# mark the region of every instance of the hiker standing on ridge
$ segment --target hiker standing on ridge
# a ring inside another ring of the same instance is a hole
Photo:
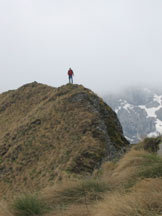
[[[69,67],[68,73],[69,79],[69,83],[72,83],[73,85],[73,78],[74,74],[72,69],[70,68]]]

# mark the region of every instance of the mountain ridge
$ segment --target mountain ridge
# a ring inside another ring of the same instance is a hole
[[[116,114],[96,94],[80,85],[73,85],[69,84],[56,88],[34,82],[23,86],[16,90],[6,92],[0,95],[0,186],[0,192],[3,193],[8,187],[12,187],[12,190],[22,190],[22,188],[27,188],[34,187],[38,189],[46,186],[69,176],[82,175],[92,173],[94,169],[100,166],[103,160],[110,160],[124,152],[129,143],[124,137],[120,123],[117,118]]]

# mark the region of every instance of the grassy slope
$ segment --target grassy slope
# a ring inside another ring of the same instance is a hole
[[[44,213],[45,216],[131,216],[161,216],[162,208],[162,158],[155,153],[150,151],[150,149],[142,149],[146,145],[140,144],[130,149],[119,161],[109,162],[105,162],[100,169],[95,171],[90,177],[64,181],[48,187],[40,191],[39,196],[39,200],[47,205],[50,209],[48,213]],[[3,207],[0,212],[2,216],[12,215],[12,208],[3,203]],[[27,206],[27,202],[23,205]],[[25,216],[25,214],[21,214],[21,216]],[[13,215],[19,215],[18,213]],[[35,214],[30,214],[31,216]],[[13,203],[12,199],[11,203]]]
[[[149,147],[147,150],[145,143],[141,143],[133,147],[118,161],[105,162],[99,170],[94,171],[91,177],[76,179],[60,182],[52,186],[49,186],[42,190],[40,192],[38,197],[40,201],[48,206],[50,212],[42,214],[46,216],[131,216],[161,216],[162,208],[162,158],[158,156],[155,152],[151,152]],[[21,198],[19,202],[16,198],[16,201],[20,205],[17,208],[17,212],[13,211],[12,203],[15,203],[11,199],[7,206],[7,203],[3,201],[0,202],[1,209],[0,210],[0,216],[7,216],[12,215],[19,216],[17,215],[25,216],[25,214],[20,213]],[[24,202],[22,208],[29,206],[30,203]],[[151,138],[150,141],[155,142]],[[30,216],[35,215],[30,213]]]
[[[140,144],[138,150],[135,146],[117,162],[107,162],[103,164],[102,168],[94,173],[91,179],[83,180],[79,183],[64,183],[64,185],[57,185],[53,188],[42,191],[42,198],[52,204],[55,210],[47,215],[51,216],[53,215],[58,216],[60,215],[83,216],[156,216],[161,215],[162,209],[162,158],[151,152],[143,149]],[[85,184],[81,194],[80,188],[80,184]],[[101,186],[95,185],[94,187],[94,182],[98,183]],[[104,186],[102,191],[101,187]],[[65,208],[61,208],[62,205]],[[60,208],[56,207],[60,206]]]
[[[107,149],[105,135],[102,131],[98,129],[100,125],[107,125],[107,130],[110,135],[109,138],[117,149],[128,144],[124,138],[119,124],[115,114],[109,107],[104,104],[102,100],[89,90],[77,85],[69,85],[63,86],[57,89],[44,85],[36,83],[32,83],[22,87],[17,90],[4,93],[0,95],[0,191],[3,195],[9,192],[27,190],[31,191],[40,189],[52,184],[58,180],[68,176],[72,177],[79,174],[91,173],[96,166],[107,155]],[[104,117],[106,108],[109,118]]]

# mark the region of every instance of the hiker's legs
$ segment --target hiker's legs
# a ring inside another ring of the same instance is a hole
[[[73,83],[73,79],[71,75],[69,75],[69,83]]]

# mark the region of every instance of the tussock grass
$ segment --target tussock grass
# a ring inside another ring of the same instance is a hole
[[[162,186],[162,179],[147,179],[149,180],[144,180],[139,182],[133,189],[130,193],[124,193],[122,194],[118,192],[112,193],[112,194],[105,197],[105,200],[98,204],[98,206],[94,210],[98,212],[93,216],[108,216],[106,215],[113,216],[150,216],[159,215],[162,210],[162,192],[161,194]]]
[[[6,202],[2,201],[0,203],[0,216],[13,216],[13,215],[10,211],[8,206]]]
[[[107,182],[112,185],[113,188],[119,187],[129,184],[129,182],[138,178],[139,167],[145,162],[145,158],[144,157],[148,154],[146,151],[142,150],[139,151],[132,149],[122,157],[114,166],[111,170],[112,171],[107,171],[106,165],[104,165],[103,170],[103,177],[104,175],[106,179],[107,177]],[[109,162],[108,163],[109,165]],[[106,174],[107,173],[109,174]]]
[[[117,163],[113,161],[110,161],[103,163],[100,170],[96,170],[95,172],[97,173],[95,174],[103,177],[106,176],[104,177],[109,176],[110,176],[117,166]]]
[[[162,136],[158,136],[160,137],[150,138],[147,137],[138,144],[134,146],[134,149],[139,150],[141,150],[142,149],[147,151],[156,153],[159,149],[159,145],[162,141]]]
[[[29,194],[25,194],[18,197],[16,198],[13,203],[12,206],[13,211],[15,216],[29,216],[42,215],[47,212],[48,208],[47,207],[43,202],[38,199],[36,195]]]
[[[51,212],[47,215],[51,216],[55,215],[56,216],[107,216],[152,216],[159,215],[162,210],[162,197],[161,193],[162,189],[162,158],[161,158],[155,154],[140,148],[136,148],[132,147],[119,161],[113,162],[107,162],[103,164],[100,170],[96,170],[91,178],[81,179],[80,180],[76,179],[69,180],[58,183],[54,186],[45,188],[41,193],[41,201],[45,201],[50,206]]]
[[[59,212],[54,211],[47,215],[45,216],[94,216],[92,215],[91,214],[93,208],[92,204],[91,207],[89,204],[88,206],[84,205],[80,205],[80,204],[78,205],[74,204],[76,205],[72,205],[65,210],[63,211],[57,211]]]
[[[153,178],[162,177],[162,158],[156,154],[150,153],[144,156],[144,158],[145,160],[142,167],[141,167],[139,172],[139,176],[143,178]]]
[[[93,179],[88,179],[86,180],[82,180],[75,182],[65,182],[61,184],[57,184],[55,187],[51,188],[46,188],[43,192],[41,197],[49,203],[51,207],[55,208],[61,207],[62,209],[63,205],[65,207],[69,205],[76,204],[80,204],[89,203],[102,199],[105,192],[109,190],[108,186],[102,181],[97,180]]]
[[[103,174],[101,175],[105,178],[107,178],[107,181],[111,184],[115,185],[115,187],[119,185],[126,185],[132,183],[134,184],[138,179],[149,178],[154,178],[161,177],[162,175],[162,158],[156,154],[155,153],[151,153],[147,151],[141,149],[139,150],[132,148],[129,152],[125,154],[123,158],[122,158],[115,164],[111,163],[113,162],[108,162],[103,165],[102,170]]]
[[[155,153],[150,151],[150,148],[146,150],[142,147],[138,147],[133,148],[127,153],[114,165],[110,162],[106,163],[103,167],[103,173],[102,177],[107,177],[107,182],[112,185],[113,191],[105,196],[104,201],[100,202],[95,209],[92,215],[99,216],[136,216],[152,216],[159,215],[162,211],[162,158]],[[110,169],[107,173],[107,170],[110,166]]]
[[[41,203],[47,203],[51,211],[44,215],[49,216],[160,216],[162,211],[162,158],[153,151],[149,149],[145,149],[142,147],[134,146],[118,161],[105,162],[99,170],[95,170],[92,176],[87,177],[75,176],[66,176],[60,183],[56,182],[54,186],[49,186],[42,190],[39,199],[33,195],[31,199],[36,198],[36,202],[30,202],[30,197],[27,198],[28,201],[23,201],[19,197],[17,206],[14,210],[15,216],[28,216],[41,215],[45,213],[46,207]],[[29,210],[36,207],[40,206],[42,212],[38,213],[34,210]],[[7,214],[7,207],[5,207],[3,216],[12,216],[11,214]]]

